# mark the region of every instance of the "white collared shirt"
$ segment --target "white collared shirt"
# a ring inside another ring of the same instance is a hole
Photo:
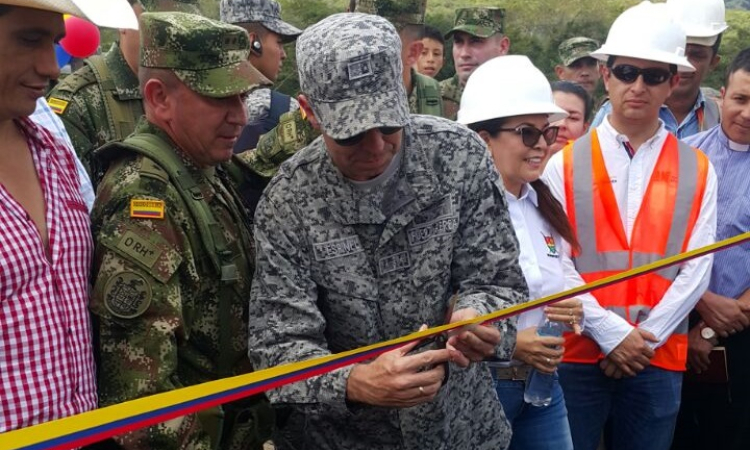
[[[569,257],[569,247],[563,239],[543,217],[538,209],[538,201],[537,192],[529,183],[522,187],[521,195],[519,199],[505,190],[510,216],[520,247],[519,262],[529,289],[530,299],[537,299],[566,290],[566,280],[565,267],[575,271]],[[543,308],[537,308],[518,315],[517,327],[519,331],[530,327],[540,325],[544,318]],[[597,301],[591,297],[591,301]]]
[[[606,168],[612,182],[613,189],[627,237],[630,242],[634,224],[660,152],[668,135],[663,122],[654,136],[640,146],[631,160],[623,144],[628,139],[612,127],[608,117],[596,128]],[[654,334],[660,341],[652,347],[661,346],[691,311],[707,287],[713,258],[709,255],[686,262],[680,266],[680,273],[646,320],[637,326]],[[597,342],[606,355],[613,349],[633,330],[633,326],[616,314],[606,310],[596,303],[584,301],[584,313],[585,333]],[[717,182],[714,168],[710,164],[705,192],[696,224],[688,243],[688,251],[715,242],[716,220]],[[550,158],[543,177],[555,196],[566,207],[562,151]],[[577,272],[567,270],[572,286],[585,284]]]

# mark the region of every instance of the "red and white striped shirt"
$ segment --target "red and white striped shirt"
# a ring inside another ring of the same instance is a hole
[[[76,169],[71,155],[45,130],[26,119],[15,121],[26,136],[45,199],[51,263],[45,255],[45,249],[35,224],[26,212],[0,182],[0,433],[94,409],[97,403],[90,320],[88,312],[89,277],[92,249],[88,211],[80,195]]]

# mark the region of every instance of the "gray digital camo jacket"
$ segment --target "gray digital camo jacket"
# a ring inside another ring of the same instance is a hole
[[[403,156],[398,174],[378,189],[362,191],[353,187],[333,165],[321,137],[286,163],[268,187],[255,215],[257,260],[249,311],[249,355],[256,370],[339,352],[394,338],[417,330],[421,324],[442,325],[452,293],[460,295],[455,310],[472,307],[483,314],[527,300],[527,288],[517,261],[518,249],[502,190],[502,184],[484,143],[471,131],[445,119],[414,115],[404,131]],[[269,398],[279,409],[279,429],[274,440],[278,449],[495,450],[506,448],[511,435],[487,368],[480,363],[463,370],[452,364],[448,381],[433,402],[406,409],[374,407],[345,401],[349,367],[269,392]],[[502,323],[503,339],[497,355],[508,359],[515,345],[515,323]]]

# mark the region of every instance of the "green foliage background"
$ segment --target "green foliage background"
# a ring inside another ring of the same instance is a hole
[[[638,0],[428,0],[427,23],[443,31],[451,29],[455,8],[471,6],[500,6],[506,8],[506,33],[511,41],[511,54],[526,54],[551,80],[555,79],[554,66],[558,63],[557,46],[566,38],[578,35],[585,35],[603,41],[612,22],[624,9],[639,2]],[[729,30],[725,33],[720,51],[722,61],[717,70],[710,74],[704,84],[716,88],[721,86],[726,66],[740,50],[750,45],[750,0],[726,0]],[[282,8],[282,17],[287,21],[301,28],[316,22],[333,13],[344,11],[350,0],[278,0]],[[277,82],[278,89],[292,95],[297,94],[298,84],[294,53],[294,44],[290,44],[287,53],[288,57]],[[210,17],[219,18],[219,0],[200,0],[203,13]],[[436,78],[443,79],[454,74],[449,41],[446,50],[446,65]],[[102,36],[104,45],[116,38],[116,33],[110,32]]]

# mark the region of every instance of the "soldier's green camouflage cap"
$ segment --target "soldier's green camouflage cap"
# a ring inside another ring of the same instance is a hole
[[[198,15],[176,12],[142,13],[141,18],[141,44],[140,63],[141,67],[171,70],[179,79],[193,91],[205,96],[219,98],[244,93],[258,86],[271,84],[248,60],[250,52],[249,36],[245,30],[240,27],[212,20]]]
[[[142,5],[145,11],[150,12],[168,12],[175,11],[196,14],[201,14],[199,6],[198,0],[129,0],[133,3],[138,3]]]
[[[497,33],[503,34],[504,30],[505,9],[496,7],[472,7],[470,8],[461,8],[456,10],[456,16],[453,28],[445,35],[445,39],[450,39],[455,32],[460,31],[481,38],[487,38]]]
[[[266,28],[282,37],[283,42],[290,42],[296,39],[302,32],[301,30],[288,23],[281,20],[280,13],[280,6],[277,1],[269,0],[221,0],[220,7],[220,17],[222,21],[234,24],[259,22]]]
[[[599,42],[591,38],[578,36],[568,39],[564,41],[559,45],[558,50],[560,59],[563,65],[569,66],[579,59],[590,57],[591,53],[597,50],[600,46]]]
[[[297,60],[301,90],[307,97],[324,133],[335,139],[345,139],[377,127],[404,127],[409,121],[409,107],[402,76],[401,43],[398,33],[393,25],[382,17],[358,13],[339,13],[331,16],[307,28],[297,41]]]
[[[427,0],[356,0],[356,4],[354,12],[377,15],[389,20],[399,30],[408,25],[424,25]]]

